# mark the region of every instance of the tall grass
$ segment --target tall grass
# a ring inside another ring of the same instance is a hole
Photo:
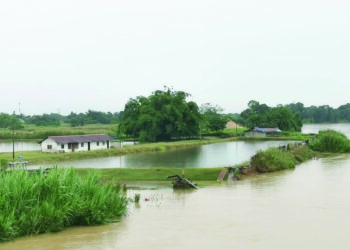
[[[340,153],[346,153],[350,152],[350,140],[343,134],[339,132],[332,130],[324,130],[319,132],[316,138],[316,140],[311,143],[310,146],[313,150],[321,152]]]
[[[30,174],[26,171],[22,170],[6,172],[0,175],[0,241],[6,241],[20,236],[50,232],[56,232],[73,225],[96,225],[110,222],[113,218],[125,215],[127,202],[125,197],[119,186],[105,185],[101,185],[97,175],[92,173],[82,176],[78,175],[73,169],[53,169],[46,175],[42,172],[38,174]]]
[[[312,158],[315,154],[309,147],[305,146],[302,147],[294,148],[288,151],[282,151],[277,148],[270,148],[264,151],[259,151],[253,158],[251,162],[252,166],[260,173],[268,172],[272,172],[280,170],[289,169],[294,168],[296,164],[300,163]]]

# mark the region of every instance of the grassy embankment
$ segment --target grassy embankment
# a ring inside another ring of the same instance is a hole
[[[23,170],[12,171],[4,173],[0,173],[0,241],[7,241],[25,235],[38,234],[59,231],[66,227],[78,225],[97,225],[107,223],[125,214],[127,202],[124,193],[119,186],[105,185],[101,185],[96,173],[90,173],[83,176],[76,174],[75,169],[53,169],[47,174],[30,174]]]
[[[115,134],[116,125],[91,124],[78,127],[72,127],[67,124],[63,124],[57,127],[43,127],[31,125],[26,125],[23,129],[15,131],[14,138],[18,140],[39,140],[44,139],[49,136],[77,135],[92,134],[106,134],[111,135]],[[8,129],[2,129],[0,132],[0,140],[12,140],[12,132]]]
[[[109,181],[113,180],[118,182],[129,181],[167,181],[167,176],[177,174],[181,175],[182,171],[185,170],[185,177],[197,182],[200,181],[216,181],[223,167],[211,168],[183,168],[161,167],[156,168],[149,168],[143,169],[137,168],[125,168],[103,169],[93,169],[100,175],[102,180]],[[77,172],[84,174],[90,171],[88,169],[77,169]],[[249,163],[247,162],[233,166],[236,167],[246,166]]]

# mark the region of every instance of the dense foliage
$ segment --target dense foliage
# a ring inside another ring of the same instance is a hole
[[[55,169],[46,175],[42,173],[38,174],[30,174],[23,170],[12,171],[0,174],[0,242],[10,240],[19,236],[59,231],[66,227],[77,225],[92,225],[103,224],[109,222],[114,218],[124,215],[126,211],[126,200],[119,186],[115,187],[108,185],[104,186],[100,184],[96,174],[89,174],[83,177],[77,175],[73,169],[69,169],[61,170]]]
[[[285,151],[277,148],[270,148],[264,151],[259,151],[252,159],[251,163],[254,168],[259,172],[263,173],[264,172],[270,172],[287,169],[294,168],[297,163],[303,162],[313,157],[314,153],[309,147],[305,146],[295,148],[291,145],[290,150]]]
[[[220,107],[211,105],[210,103],[206,103],[202,105],[201,104],[200,111],[202,115],[202,119],[201,126],[202,124],[202,129],[208,132],[209,131],[219,131],[223,130],[226,126],[227,120],[228,120],[226,116],[222,114],[221,115],[222,110]]]
[[[241,114],[242,121],[245,126],[251,129],[255,127],[277,127],[284,131],[301,131],[302,123],[300,118],[298,114],[293,114],[291,110],[288,108],[280,106],[276,107],[270,107],[265,104],[261,104],[256,101],[250,101],[248,105],[249,107],[248,109],[244,110]]]
[[[309,123],[329,123],[346,122],[350,122],[350,103],[342,105],[337,108],[333,108],[328,105],[319,106],[315,106],[305,107],[303,103],[297,102],[299,103],[293,103],[285,106],[292,110],[293,113],[298,113],[303,121]]]
[[[350,152],[350,140],[343,134],[339,132],[332,130],[324,130],[319,132],[316,138],[310,145],[311,148],[316,151],[323,152],[342,153],[346,152]]]
[[[184,92],[167,89],[163,91],[158,90],[148,97],[142,97],[142,96],[129,100],[125,107],[121,123],[119,127],[121,132],[134,137],[138,137],[140,141],[146,141],[150,142],[168,140],[175,138],[190,137],[198,135],[199,131],[199,123],[201,118],[197,104],[191,101],[187,102],[186,99],[189,95]]]
[[[61,125],[63,123],[67,123],[74,127],[78,126],[82,126],[88,124],[114,124],[119,123],[123,112],[110,113],[112,112],[103,112],[97,111],[89,110],[85,113],[76,113],[72,112],[66,116],[55,113],[46,114],[38,115],[23,115],[23,114],[16,116],[26,124],[30,125],[43,126],[52,126],[56,127]],[[0,114],[0,127],[3,126],[1,121],[5,120],[9,119],[5,116],[3,120]]]

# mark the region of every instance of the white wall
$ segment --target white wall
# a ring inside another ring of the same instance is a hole
[[[41,143],[42,152],[49,152],[53,153],[66,152],[72,152],[72,148],[68,149],[68,144],[64,144],[64,149],[61,148],[61,144],[58,144],[53,140],[49,138],[48,138]],[[101,142],[103,141],[99,142],[99,145],[97,145],[97,142],[90,142],[90,150],[94,150],[107,149],[107,141]],[[88,151],[88,143],[87,142],[83,143],[83,147],[82,148],[81,143],[79,143],[77,148],[75,148],[74,152]],[[52,149],[47,149],[47,145],[52,145]],[[109,144],[110,148],[111,146],[111,141]]]
[[[42,152],[59,152],[60,149],[58,144],[53,140],[49,138],[45,140],[41,143],[41,148]],[[51,145],[52,147],[52,149],[48,149],[48,145]]]

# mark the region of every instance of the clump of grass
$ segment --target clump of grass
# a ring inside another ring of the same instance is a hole
[[[311,143],[310,146],[313,150],[321,152],[340,153],[346,153],[350,152],[350,140],[343,134],[339,132],[332,130],[324,130],[319,132],[316,138],[316,140]]]
[[[286,169],[294,168],[295,164],[294,159],[291,153],[283,151],[281,151],[277,148],[270,148],[264,151],[259,151],[253,158],[251,164],[255,167],[258,172],[271,172]]]
[[[1,159],[0,162],[0,169],[1,171],[5,171],[7,169],[8,165],[8,160],[6,159]]]
[[[139,203],[141,195],[138,193],[137,192],[134,196],[134,201],[135,203]]]
[[[115,218],[124,215],[126,212],[127,201],[122,191],[120,186],[104,185],[100,184],[98,176],[93,172],[83,176],[76,174],[75,169],[53,169],[46,175],[42,171],[38,174],[30,174],[24,170],[17,170],[0,174],[0,242],[10,240],[20,236],[50,232],[56,232],[61,230],[66,227],[77,225],[93,225],[104,224],[110,222]]]
[[[287,151],[282,151],[277,148],[270,148],[264,151],[259,151],[252,159],[251,163],[254,168],[259,172],[263,173],[264,172],[271,172],[281,170],[294,168],[296,164],[298,164],[310,159],[315,156],[315,152],[312,151],[309,147],[305,146],[300,146]]]

